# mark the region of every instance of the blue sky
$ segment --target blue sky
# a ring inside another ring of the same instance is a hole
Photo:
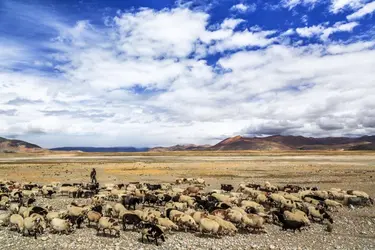
[[[152,1],[46,0],[1,0],[0,5],[0,136],[28,140],[45,147],[66,146],[150,146],[188,143],[205,144],[216,143],[219,139],[240,134],[247,136],[264,136],[274,134],[315,136],[357,136],[375,133],[375,0],[323,0],[242,1],[226,0],[169,1],[163,0]]]

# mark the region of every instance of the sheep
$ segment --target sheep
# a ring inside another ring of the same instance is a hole
[[[29,207],[25,209],[27,210],[24,210],[23,214],[22,214],[24,218],[31,216],[33,214],[38,214],[44,216],[46,216],[48,213],[48,211],[44,208],[37,206],[33,207]],[[20,210],[21,212],[21,209]]]
[[[22,204],[16,203],[11,203],[9,207],[9,211],[13,214],[17,214],[19,212],[21,205]]]
[[[250,228],[254,231],[253,232],[256,230],[259,231],[264,230],[264,225],[263,225],[265,221],[264,218],[258,215],[254,214],[249,214],[245,216],[242,216],[242,226],[245,228]]]
[[[88,212],[90,208],[88,206],[82,207],[75,206],[70,204],[70,205],[67,206],[68,214],[72,216],[80,216],[84,215]]]
[[[165,241],[164,232],[161,228],[160,226],[148,223],[143,225],[144,229],[141,232],[141,238],[142,244],[144,241],[144,236],[146,236],[148,242],[150,242],[150,238],[154,238],[155,243],[158,247],[158,241],[157,243],[158,238],[161,238],[164,243]]]
[[[140,227],[142,220],[137,214],[129,213],[125,213],[122,218],[123,229],[125,232],[126,228],[126,225],[133,225],[133,229],[137,228],[135,227]]]
[[[257,195],[255,201],[260,204],[265,203],[269,200],[268,199],[267,196],[261,193]]]
[[[43,230],[41,223],[42,219],[39,217],[28,217],[24,218],[24,228],[23,235],[26,235],[26,230],[30,236],[33,233],[35,239],[37,239],[37,233],[41,233]]]
[[[205,212],[195,212],[192,214],[191,215],[197,224],[199,224],[201,220],[201,219],[206,218],[208,214]]]
[[[282,212],[278,211],[274,211],[273,213],[278,219],[282,224],[282,230],[286,231],[286,230],[290,229],[294,231],[294,232],[298,229],[300,232],[301,230],[301,228],[305,226],[305,223],[301,221],[288,220],[284,218],[284,216]]]
[[[343,207],[343,204],[340,203],[333,200],[327,199],[325,201],[324,199],[324,204],[329,208],[333,208],[337,209],[337,207]]]
[[[72,229],[72,223],[67,220],[65,220],[58,218],[53,218],[50,223],[50,228],[51,226],[52,231],[56,233],[56,232],[60,233],[65,232],[67,235]]]
[[[52,220],[52,219],[57,218],[61,217],[60,216],[60,213],[58,212],[50,212],[46,215],[46,219],[49,224]]]
[[[158,217],[160,218],[162,214],[160,211],[153,209],[148,208],[143,210],[145,214],[146,213],[151,213],[153,216]]]
[[[228,184],[221,184],[221,190],[228,192],[232,191],[234,188],[232,185]]]
[[[169,209],[169,211],[167,208],[167,211],[166,216],[171,220],[175,222],[175,219],[176,215],[183,215],[184,213],[178,210],[173,209]]]
[[[167,203],[165,207],[168,208],[173,208],[180,211],[185,211],[187,209],[187,205],[186,203],[178,202],[169,202],[171,203]]]
[[[24,228],[24,221],[22,216],[18,214],[12,214],[10,217],[10,223],[11,227],[15,227],[19,233],[23,232]]]
[[[328,219],[328,220],[332,225],[333,221],[333,220],[331,216],[327,213],[321,210],[316,209],[315,207],[309,206],[308,207],[308,214],[314,221],[319,220],[321,223],[324,219]]]
[[[233,235],[238,231],[236,227],[230,222],[223,219],[217,216],[212,215],[208,215],[207,218],[216,221],[222,228],[222,232],[225,233],[230,234],[228,235]]]
[[[212,196],[216,198],[218,201],[222,202],[226,202],[230,203],[230,199],[231,197],[226,195],[217,193],[213,193]]]
[[[229,209],[227,212],[226,217],[228,220],[234,223],[238,224],[242,222],[242,218],[244,215],[239,211],[233,209]]]
[[[221,233],[222,229],[222,228],[219,224],[219,223],[214,220],[206,218],[204,218],[200,220],[199,226],[199,230],[202,235],[205,232],[214,234],[217,236]]]
[[[8,226],[9,224],[9,222],[11,214],[9,213],[2,213],[4,214],[0,214],[0,226]]]
[[[92,222],[96,223],[97,225],[99,221],[102,216],[102,214],[98,212],[94,211],[90,211],[86,214],[88,221],[88,225],[90,226]]]
[[[187,203],[188,206],[191,207],[194,205],[194,199],[192,197],[184,195],[181,195],[179,198],[179,202],[182,202]]]
[[[113,209],[114,213],[119,216],[118,217],[118,218],[122,218],[122,216],[126,211],[127,213],[127,210],[124,205],[120,203],[116,203]]]
[[[264,212],[264,207],[261,205],[253,201],[243,200],[240,205],[241,205],[241,207],[246,209],[247,208],[253,208],[255,211],[260,212]]]
[[[176,222],[180,227],[185,229],[185,231],[186,233],[188,229],[195,230],[199,229],[198,228],[198,226],[194,219],[189,215],[183,214],[179,216],[176,216]]]
[[[8,208],[10,201],[9,197],[7,196],[2,196],[0,202],[0,209],[6,210]]]
[[[109,230],[111,236],[112,230],[115,231],[115,235],[119,237],[120,235],[120,228],[119,223],[114,220],[113,218],[105,217],[101,217],[99,220],[97,230],[97,234],[99,234],[101,230],[102,230],[105,235],[105,230]]]
[[[348,189],[347,194],[351,195],[355,195],[355,196],[364,198],[368,199],[371,197],[368,194],[362,191],[350,190],[349,191]]]
[[[187,195],[190,194],[197,194],[200,190],[200,188],[198,187],[190,186],[192,187],[187,187],[183,192],[183,194]]]
[[[309,225],[311,224],[310,221],[307,216],[303,211],[298,210],[294,210],[293,212],[288,211],[284,211],[284,216],[286,220],[291,220],[301,222],[305,224],[305,225]]]
[[[179,231],[179,227],[177,225],[167,218],[155,218],[155,222],[159,225],[163,227],[167,230],[171,231],[172,229],[177,231],[178,229]]]

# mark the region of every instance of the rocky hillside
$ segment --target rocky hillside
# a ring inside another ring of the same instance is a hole
[[[43,150],[40,146],[30,143],[20,140],[13,140],[0,137],[0,152],[2,153],[6,153],[25,152],[32,152],[39,151]]]

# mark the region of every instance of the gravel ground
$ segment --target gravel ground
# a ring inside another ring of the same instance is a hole
[[[268,224],[266,226],[267,234],[238,234],[233,237],[224,237],[220,238],[204,236],[194,233],[177,232],[167,235],[167,239],[159,247],[150,243],[142,243],[140,240],[140,233],[128,231],[121,231],[120,238],[116,238],[101,236],[97,236],[95,228],[88,228],[84,225],[82,229],[79,229],[69,235],[64,235],[52,234],[47,231],[36,240],[32,237],[26,237],[14,231],[10,231],[8,228],[0,227],[0,249],[24,250],[25,249],[44,249],[48,250],[59,249],[82,249],[99,250],[136,249],[140,250],[153,249],[234,249],[375,249],[375,207],[360,208],[352,209],[345,208],[333,214],[335,222],[333,232],[329,233],[325,230],[326,225],[314,223],[309,229],[297,233],[280,231],[280,227]],[[59,197],[52,199],[46,199],[38,198],[37,204],[52,205],[54,209],[64,209],[73,199]],[[79,200],[78,203],[82,203],[86,200]]]

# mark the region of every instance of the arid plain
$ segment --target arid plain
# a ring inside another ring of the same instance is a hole
[[[48,183],[56,181],[61,182],[88,182],[91,169],[96,167],[98,180],[101,185],[108,183],[125,183],[137,181],[154,183],[171,182],[180,177],[199,177],[205,179],[208,185],[206,189],[220,188],[220,183],[233,184],[236,189],[241,182],[252,182],[261,184],[268,181],[275,185],[294,184],[305,186],[317,186],[322,189],[336,188],[361,190],[367,192],[371,197],[375,197],[375,154],[371,152],[321,151],[262,152],[256,151],[227,151],[223,152],[180,152],[103,154],[75,153],[9,154],[3,154],[0,158],[0,179],[27,182]],[[330,233],[326,232],[324,226],[316,224],[308,230],[301,233],[283,232],[273,225],[267,226],[268,235],[241,235],[219,239],[207,239],[180,232],[169,236],[162,249],[319,249],[373,249],[375,245],[375,208],[371,207],[351,209],[345,207],[334,213],[334,231]],[[140,243],[137,234],[132,232],[122,233],[119,239],[96,237],[94,232],[78,230],[75,234],[64,236],[51,235],[46,241],[37,242],[27,237],[18,236],[16,232],[10,232],[2,230],[0,234],[1,241],[5,243],[0,249],[21,249],[33,243],[33,249],[56,249],[61,243],[64,249],[135,249],[159,249],[154,245]],[[68,204],[74,199],[66,198],[47,200],[43,199],[43,203],[63,208],[64,204]],[[12,237],[18,240],[15,246],[12,242]]]

